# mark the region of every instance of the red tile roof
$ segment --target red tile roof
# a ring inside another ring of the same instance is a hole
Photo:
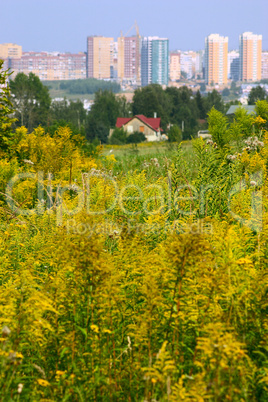
[[[143,115],[137,115],[130,118],[117,118],[116,127],[120,128],[121,127],[131,121],[132,119],[137,118],[150,127],[157,132],[160,128],[161,132],[162,130],[160,127],[161,122],[161,118],[148,118]]]
[[[116,125],[116,127],[120,128],[131,120],[133,118],[117,118]]]

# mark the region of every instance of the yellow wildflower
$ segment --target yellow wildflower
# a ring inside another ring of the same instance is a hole
[[[61,376],[65,374],[67,372],[65,371],[57,370],[56,373],[57,376]]]
[[[49,382],[43,379],[37,379],[38,384],[44,387],[46,387],[50,385]]]
[[[99,331],[99,330],[98,326],[93,324],[93,325],[90,326],[91,330],[94,332],[98,333]]]

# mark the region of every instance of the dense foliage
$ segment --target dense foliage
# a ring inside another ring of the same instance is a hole
[[[27,75],[23,73],[18,73],[14,79],[15,80],[10,80],[10,85],[11,91],[14,96],[14,100],[16,107],[17,126],[25,125],[30,131],[38,125],[47,125],[51,102],[48,88],[43,85],[39,78],[35,74],[31,73]]]
[[[137,144],[146,141],[146,139],[145,135],[141,132],[135,132],[131,134],[129,134],[121,128],[115,128],[111,135],[109,139],[109,144],[116,145],[133,144]]]
[[[52,136],[59,127],[68,126],[71,128],[73,133],[77,134],[81,134],[85,137],[85,129],[87,118],[87,113],[84,107],[83,102],[79,101],[68,101],[65,99],[61,101],[53,101],[51,105],[50,116],[47,129]]]
[[[2,71],[3,62],[4,61],[0,60],[0,157],[2,152],[8,150],[12,140],[12,123],[15,123],[15,119],[10,117],[12,113],[14,113],[13,105],[11,101],[11,95],[10,88],[7,82],[7,79],[10,74],[6,71]]]
[[[119,93],[121,90],[120,84],[115,82],[100,80],[92,78],[87,78],[89,79],[67,80],[61,81],[59,84],[59,88],[67,91],[71,94],[93,94],[100,90],[105,91],[110,91],[114,93]]]
[[[87,139],[92,141],[95,137],[102,141],[100,142],[106,143],[108,139],[109,132],[111,128],[115,127],[116,121],[118,117],[130,117],[130,107],[127,103],[125,97],[116,97],[112,92],[106,91],[100,91],[95,94],[95,100],[88,117],[86,129],[86,133]]]
[[[195,137],[199,127],[199,119],[205,119],[209,110],[214,106],[219,111],[224,112],[225,108],[220,94],[215,90],[202,97],[199,91],[194,95],[191,89],[190,90],[186,85],[179,88],[167,87],[164,91],[161,86],[156,84],[153,84],[146,87],[136,90],[133,98],[132,109],[133,115],[139,114],[143,114],[149,117],[154,117],[155,112],[161,119],[161,123],[165,131],[167,128],[168,124],[175,124],[183,128],[183,139],[189,139]]]
[[[266,90],[260,85],[257,86],[252,88],[249,94],[248,103],[249,105],[253,105],[259,100],[264,100],[268,98],[267,93],[266,95]]]
[[[132,103],[128,103],[124,96],[116,95],[112,92],[119,92],[113,87],[117,84],[99,80],[84,80],[66,81],[54,84],[63,89],[68,89],[73,93],[89,93],[88,85],[94,84],[92,91],[95,95],[94,103],[90,111],[86,112],[81,101],[70,101],[65,100],[51,102],[47,86],[49,83],[43,84],[38,77],[32,73],[28,76],[20,72],[10,83],[16,106],[17,128],[24,124],[30,131],[39,125],[46,127],[51,134],[60,126],[68,126],[75,132],[80,132],[91,142],[96,138],[103,143],[107,143],[110,129],[115,127],[117,117],[129,117],[133,115],[142,114],[148,117],[160,116],[162,128],[166,131],[170,125],[177,125],[183,130],[183,139],[189,139],[196,136],[197,132],[200,128],[206,128],[205,120],[209,111],[213,107],[224,113],[226,108],[220,95],[215,89],[203,97],[199,91],[195,94],[186,85],[179,88],[169,87],[164,90],[160,85],[153,84],[135,91]]]
[[[98,147],[94,157],[87,157],[68,127],[59,128],[52,136],[40,127],[30,131],[23,127],[18,127],[7,150],[3,147],[0,165],[0,397],[3,401],[159,401],[267,401],[268,391],[267,249],[268,223],[268,204],[267,199],[268,133],[266,129],[267,101],[257,102],[257,116],[247,116],[240,109],[231,124],[214,107],[209,114],[209,129],[212,134],[212,140],[196,139],[165,155],[150,153],[115,158],[112,151],[105,156],[103,147]],[[0,125],[7,116],[0,114]]]

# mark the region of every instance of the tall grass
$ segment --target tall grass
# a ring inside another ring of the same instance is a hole
[[[235,158],[229,158],[231,145],[218,146],[198,140],[174,148],[166,144],[154,144],[147,146],[98,149],[94,157],[86,157],[72,141],[69,129],[64,127],[52,139],[40,128],[29,134],[23,129],[17,129],[19,140],[14,146],[13,156],[0,160],[0,307],[0,398],[6,401],[266,401],[268,388],[267,329],[267,193],[266,169],[268,154],[268,133],[260,126],[257,134],[264,142],[259,148],[242,150]],[[13,207],[5,196],[7,182],[17,174],[28,173],[32,175],[16,182],[12,191]],[[37,185],[37,171],[43,171],[43,199],[38,199]],[[261,201],[261,215],[252,215],[251,200]],[[229,200],[230,192],[237,182],[244,184]],[[37,209],[27,215],[19,214],[19,209]],[[262,182],[251,177],[262,170]],[[71,214],[81,200],[85,203],[76,213]],[[262,200],[258,198],[262,189]]]

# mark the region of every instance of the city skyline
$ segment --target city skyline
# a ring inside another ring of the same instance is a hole
[[[4,68],[11,68],[14,76],[20,72],[28,73],[32,72],[38,75],[42,80],[77,79],[82,78],[111,79],[119,81],[126,80],[135,85],[145,86],[151,83],[157,83],[161,85],[168,85],[169,81],[177,81],[183,73],[185,78],[192,79],[204,79],[206,84],[222,85],[228,83],[228,79],[254,82],[263,78],[267,78],[267,67],[265,63],[267,51],[262,52],[262,35],[257,35],[251,32],[246,32],[240,35],[240,51],[228,51],[228,37],[223,37],[218,34],[211,34],[205,38],[205,50],[196,51],[183,51],[169,52],[169,39],[156,37],[139,37],[139,32],[136,25],[136,35],[131,37],[120,36],[116,41],[111,37],[95,36],[87,37],[87,53],[80,52],[76,54],[50,52],[22,52],[22,46],[13,44],[0,44],[0,56],[4,61]]]
[[[82,0],[57,0],[57,2],[40,0],[14,0],[1,6],[0,43],[12,42],[21,45],[25,51],[35,51],[86,52],[86,37],[93,35],[100,35],[117,38],[122,31],[125,36],[136,19],[139,26],[141,36],[156,36],[169,38],[170,44],[170,50],[199,50],[204,48],[204,38],[213,33],[218,33],[229,38],[229,49],[239,49],[239,35],[244,32],[251,31],[263,36],[263,50],[268,50],[268,31],[266,22],[267,0],[205,0],[192,0],[188,2],[180,2],[173,0],[168,0],[164,2],[147,0],[146,5],[140,0],[136,0],[135,4],[126,6],[125,2],[118,0],[112,3],[107,0],[94,1]]]

